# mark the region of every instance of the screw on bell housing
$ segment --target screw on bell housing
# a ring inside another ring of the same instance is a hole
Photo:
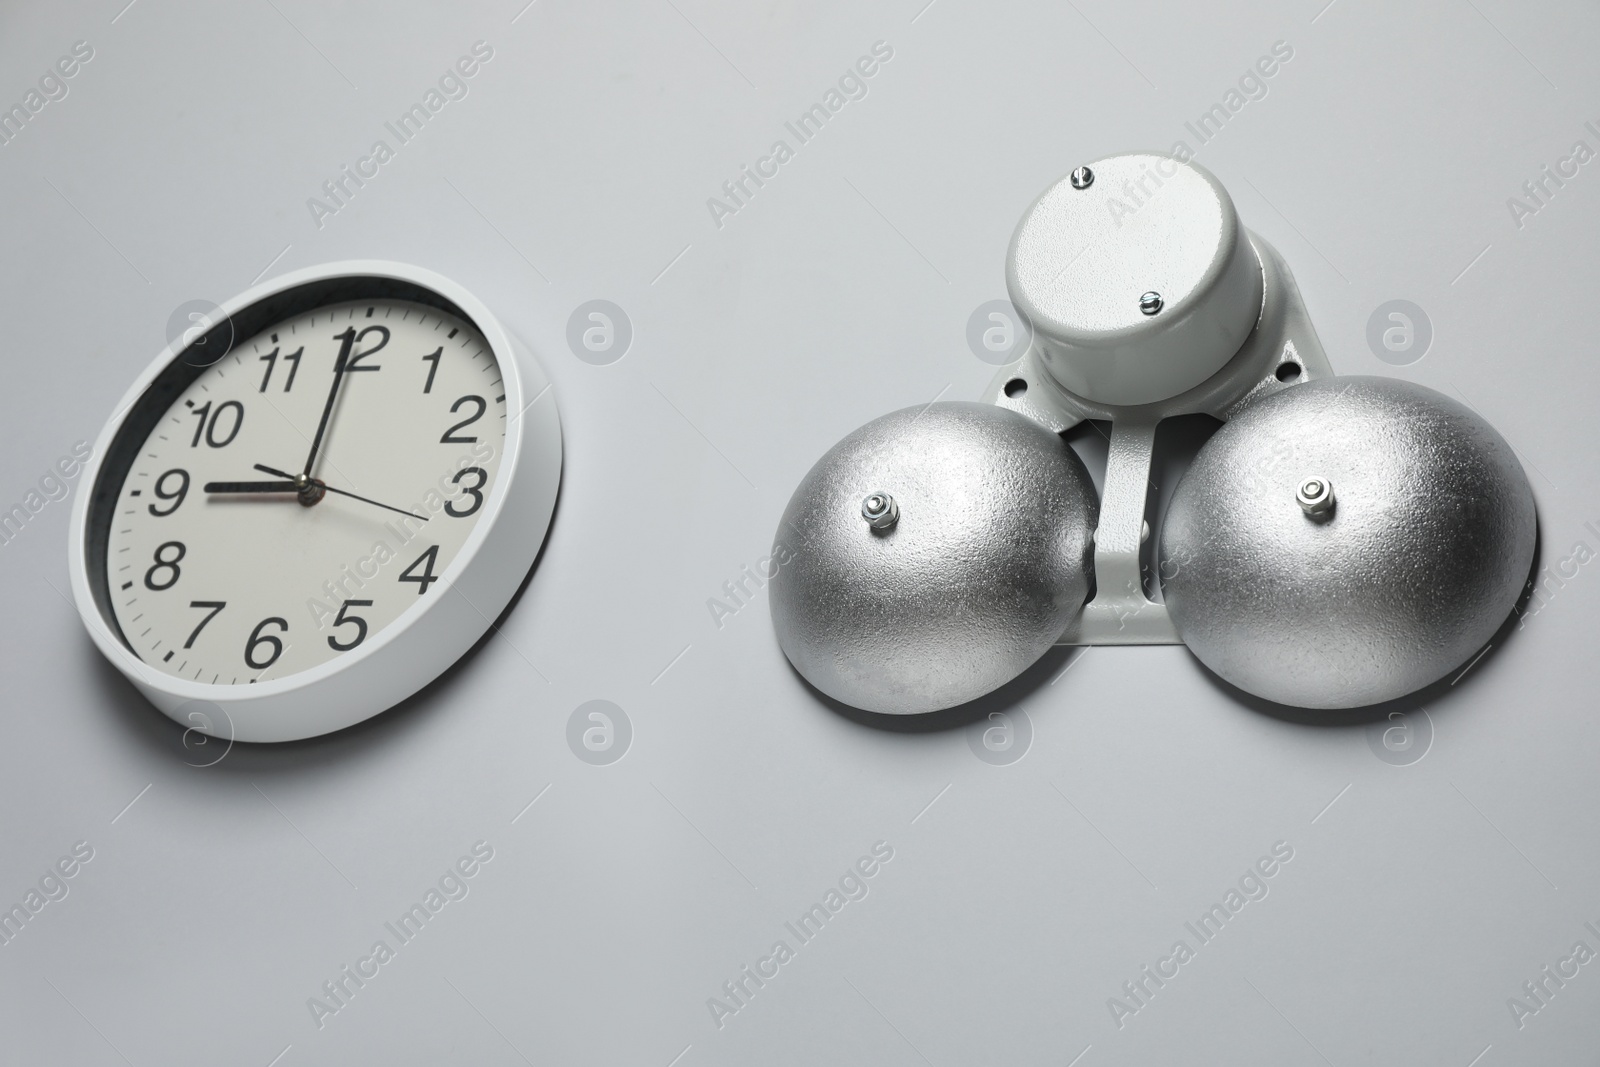
[[[1164,305],[1163,299],[1159,293],[1154,291],[1147,291],[1140,298],[1140,309],[1146,316],[1153,316],[1160,312]]]
[[[1086,189],[1094,182],[1095,176],[1093,170],[1086,166],[1081,166],[1071,172],[1070,181],[1073,188],[1080,190]]]
[[[1314,476],[1304,480],[1297,489],[1295,499],[1309,517],[1319,518],[1328,516],[1334,508],[1335,498],[1332,485],[1326,478]]]
[[[888,493],[877,491],[866,496],[862,502],[861,514],[873,530],[886,530],[893,527],[899,519],[899,507],[894,498]]]

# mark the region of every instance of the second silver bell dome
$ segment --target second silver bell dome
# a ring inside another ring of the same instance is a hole
[[[1344,377],[1301,384],[1251,404],[1207,441],[1174,493],[1161,538],[1163,592],[1177,630],[1192,652],[1216,674],[1247,692],[1286,705],[1317,709],[1360,707],[1407,695],[1464,666],[1506,620],[1529,576],[1537,536],[1532,490],[1509,444],[1475,412],[1431,389],[1391,378]]]
[[[1080,460],[1058,435],[1014,412],[982,403],[947,402],[901,410],[868,423],[839,442],[806,475],[787,506],[778,535],[795,555],[771,581],[771,610],[780,644],[793,665],[814,687],[842,702],[874,713],[925,713],[965,703],[1008,682],[1031,666],[1063,633],[1089,592],[1088,562],[1098,507],[1093,485]]]

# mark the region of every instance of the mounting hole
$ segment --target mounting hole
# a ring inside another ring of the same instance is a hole
[[[1027,391],[1028,387],[1027,383],[1024,379],[1016,378],[1008,381],[1004,387],[1004,392],[1007,397],[1014,398],[1024,395]]]
[[[1275,375],[1280,382],[1287,382],[1299,378],[1302,372],[1301,364],[1291,361],[1280,363],[1276,370]]]

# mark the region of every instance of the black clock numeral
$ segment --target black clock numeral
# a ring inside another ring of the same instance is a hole
[[[155,561],[144,575],[144,584],[149,590],[162,591],[170,588],[178,581],[181,572],[178,564],[186,555],[186,547],[182,542],[170,541],[163,543],[156,548],[153,557]],[[164,581],[158,582],[155,577],[158,571],[170,570],[172,576]],[[165,554],[171,554],[171,559],[165,558]]]
[[[210,401],[198,408],[194,409],[191,413],[197,417],[198,421],[191,447],[198,447],[199,443],[212,407]]]
[[[424,552],[399,575],[397,580],[419,583],[418,596],[425,593],[428,585],[439,580],[433,573],[438,547],[434,544]],[[420,575],[412,575],[420,565],[424,568]]]
[[[354,352],[349,356],[344,369],[346,373],[366,371],[377,371],[383,369],[378,366],[358,366],[359,361],[382,350],[390,341],[390,332],[386,326],[372,325],[353,335],[353,343],[358,343],[370,333],[377,333],[381,335],[376,344],[372,347],[362,351]],[[334,339],[343,340],[354,332],[352,327],[343,332]]]
[[[186,470],[174,468],[165,472],[158,477],[153,488],[154,495],[163,500],[174,501],[167,510],[159,510],[155,504],[148,505],[148,511],[152,516],[164,517],[173,514],[182,504],[186,496],[190,482],[190,477]],[[166,487],[169,477],[176,475],[179,480],[177,490],[169,491]]]
[[[284,647],[282,640],[274,634],[263,634],[262,630],[269,625],[276,625],[285,634],[288,629],[288,622],[280,617],[270,617],[261,621],[252,631],[245,647],[244,660],[247,666],[255,670],[264,670],[272,666],[282,654]],[[269,645],[271,649],[270,655],[263,661],[256,661],[255,650],[262,645]]]
[[[304,351],[303,346],[292,354],[284,354],[282,358],[291,365],[289,372],[282,391],[286,393],[290,391],[297,374],[299,363]],[[271,353],[260,357],[260,361],[268,364],[258,392],[266,392],[279,355],[279,350],[275,348]]]
[[[327,637],[327,644],[336,651],[342,652],[351,650],[360,645],[367,635],[368,627],[366,620],[360,617],[346,614],[350,607],[370,607],[374,602],[370,600],[344,600],[333,624],[337,627],[348,623],[356,626],[356,633],[352,641],[342,642],[331,635]]]
[[[433,353],[420,357],[423,361],[431,363],[423,391],[425,394],[430,393],[442,354],[442,345]]]
[[[192,608],[210,609],[196,626],[182,646],[184,650],[192,647],[197,637],[209,622],[226,606],[226,602],[191,601],[189,605]]]
[[[465,404],[476,404],[477,411],[469,417],[450,427],[440,439],[441,443],[474,443],[478,440],[476,436],[455,436],[455,432],[475,422],[483,416],[487,408],[487,404],[483,397],[474,395],[460,397],[451,407],[450,412],[455,413]]]
[[[488,480],[488,475],[484,469],[477,467],[468,467],[457,472],[450,481],[459,485],[465,476],[476,475],[475,484],[468,486],[462,486],[462,493],[472,497],[472,505],[464,510],[456,510],[454,500],[446,501],[444,508],[446,514],[452,517],[469,517],[482,507],[484,497],[481,490]]]
[[[190,447],[198,447],[203,435],[207,445],[213,448],[225,447],[235,439],[242,425],[245,411],[241,402],[233,400],[218,405],[213,415],[211,401],[194,409],[190,412],[199,419]],[[218,428],[224,421],[224,412],[231,412],[231,424],[224,438],[218,440]]]

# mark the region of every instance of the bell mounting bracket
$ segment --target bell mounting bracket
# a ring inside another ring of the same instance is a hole
[[[1288,266],[1272,246],[1256,234],[1246,232],[1263,274],[1261,311],[1254,327],[1233,357],[1205,381],[1171,398],[1135,405],[1104,404],[1067,390],[1050,372],[1037,335],[1019,362],[1003,367],[982,394],[981,401],[1013,410],[1061,434],[1088,420],[1110,421],[1112,429],[1093,554],[1094,595],[1057,643],[1065,645],[1140,645],[1181,643],[1165,606],[1144,593],[1142,546],[1148,534],[1145,519],[1156,430],[1163,418],[1204,412],[1224,422],[1251,402],[1306,381],[1335,377]]]

